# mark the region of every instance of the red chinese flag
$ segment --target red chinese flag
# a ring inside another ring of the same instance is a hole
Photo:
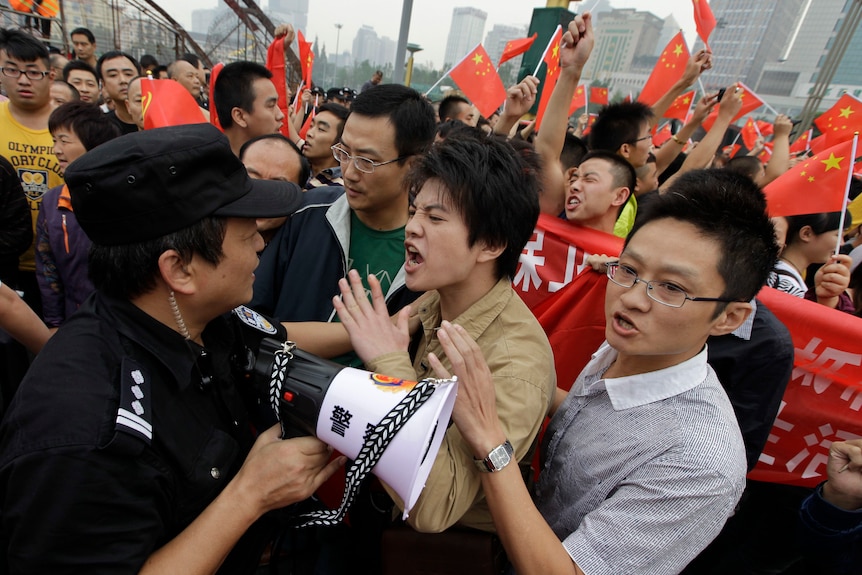
[[[570,116],[574,114],[577,110],[587,107],[586,94],[585,90],[583,85],[579,85],[576,89],[569,109],[568,115]]]
[[[763,149],[757,157],[762,163],[767,164],[772,156],[774,143],[770,142],[765,142]]]
[[[506,97],[506,90],[487,53],[481,43],[456,66],[452,70],[449,75],[473,103],[479,111],[481,115],[487,118],[503,103]]]
[[[650,76],[637,99],[639,101],[650,106],[654,105],[667,91],[669,87],[680,79],[685,71],[685,67],[690,55],[684,39],[682,30],[672,38],[662,52]]]
[[[537,37],[537,33],[534,33],[531,37],[512,40],[507,42],[498,63],[498,67],[505,62],[522,54],[529,50]]]
[[[609,103],[608,92],[607,88],[601,87],[590,87],[590,102],[594,104],[606,106]]]
[[[740,130],[740,134],[745,145],[748,150],[752,150],[756,145],[756,141],[759,135],[754,121],[750,116],[744,125]]]
[[[542,86],[542,92],[537,112],[536,119],[535,130],[539,131],[543,115],[560,73],[560,50],[562,35],[562,29],[559,25],[552,36],[543,56],[543,60],[546,65],[546,74]]]
[[[728,156],[728,157],[732,158],[736,156],[737,154],[741,149],[741,145],[736,143],[727,147],[726,149]]]
[[[656,148],[660,147],[672,137],[671,128],[671,124],[668,122],[663,125],[663,127],[656,132],[652,139],[653,144]]]
[[[797,138],[790,147],[789,151],[793,154],[801,153],[806,151],[809,147],[813,131],[813,129],[809,129]]]
[[[271,79],[276,89],[278,96],[277,105],[287,119],[288,115],[288,110],[289,103],[287,98],[286,75],[286,67],[284,51],[284,36],[274,40],[267,50],[266,67],[273,75]]]
[[[209,90],[210,122],[213,125],[223,132],[223,130],[218,119],[217,109],[215,103],[214,91],[216,82],[219,74],[224,67],[224,63],[219,62],[212,68],[210,77]]]
[[[148,129],[189,124],[206,123],[206,118],[195,100],[187,90],[177,82],[173,80],[157,80],[145,79],[141,81],[144,128]]]
[[[764,190],[767,200],[768,212],[770,216],[786,216],[839,211],[843,208],[850,172],[854,164],[854,156],[855,140],[848,140],[801,162],[767,185]]]
[[[297,31],[297,39],[299,50],[299,55],[303,80],[304,85],[309,89],[312,85],[312,74],[314,62],[314,55],[311,42],[306,42],[304,37],[301,31]]]
[[[708,2],[705,0],[693,0],[694,18],[698,35],[703,41],[708,49],[708,38],[716,25],[716,21]]]
[[[811,139],[809,149],[810,153],[815,155],[821,153],[828,148],[827,141],[825,135],[821,134],[821,135],[815,138]]]
[[[774,131],[773,125],[771,123],[761,120],[756,120],[755,123],[761,136],[765,138],[771,135],[773,135]]]
[[[743,101],[741,108],[731,121],[732,123],[747,114],[752,112],[764,104],[763,100],[755,93],[740,82],[737,84],[738,89],[742,91],[741,97]],[[707,117],[702,124],[703,128],[708,131],[713,125],[718,114],[718,107],[716,107]]]
[[[668,108],[663,117],[671,119],[676,119],[685,122],[695,95],[694,89],[682,94],[675,99]]]
[[[854,132],[862,132],[862,101],[850,95],[845,93],[831,108],[814,120],[815,124],[825,136],[827,145],[832,146],[853,137]]]
[[[308,131],[310,129],[313,118],[316,116],[316,110],[313,106],[311,112],[307,117],[300,130],[299,133],[300,138],[305,139]]]

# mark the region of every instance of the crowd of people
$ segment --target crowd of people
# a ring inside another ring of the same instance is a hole
[[[653,145],[655,127],[673,101],[711,68],[711,52],[693,53],[682,76],[655,105],[624,101],[604,106],[593,124],[569,118],[569,107],[595,42],[590,14],[576,15],[562,36],[559,74],[538,129],[523,122],[536,102],[540,80],[530,75],[508,90],[502,109],[484,119],[466,97],[453,94],[436,103],[408,87],[387,83],[379,71],[359,89],[306,87],[297,96],[260,62],[239,61],[224,65],[212,87],[200,59],[189,53],[166,65],[113,49],[98,55],[94,35],[84,27],[71,31],[74,58],[68,61],[22,30],[0,30],[0,341],[0,571],[13,573],[93,572],[254,573],[267,564],[283,573],[410,573],[412,560],[442,573],[719,573],[729,568],[741,573],[856,573],[862,549],[862,439],[832,444],[825,483],[787,498],[746,481],[766,443],[793,368],[793,344],[787,329],[756,296],[765,285],[853,315],[862,315],[862,222],[840,212],[769,218],[763,188],[801,159],[790,152],[791,119],[777,116],[767,165],[753,153],[729,159],[721,145],[743,101],[737,85],[700,98],[689,120],[660,148]],[[405,521],[394,519],[405,504],[391,487],[374,478],[363,485],[345,525],[292,529],[291,516],[328,505],[319,494],[351,464],[315,437],[284,438],[254,372],[254,360],[265,337],[288,340],[322,358],[409,381],[457,375],[459,387],[452,418],[420,498]],[[554,352],[539,321],[511,284],[541,213],[575,227],[625,239],[621,254],[592,254],[584,273],[606,275],[605,340],[574,382],[557,382]],[[752,528],[732,521],[759,501],[791,505],[794,520],[773,526],[794,540],[740,565],[732,542]],[[145,129],[144,81],[174,80],[186,90],[208,122]],[[289,46],[294,30],[283,25],[278,33]]]

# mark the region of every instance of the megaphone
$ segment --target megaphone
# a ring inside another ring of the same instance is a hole
[[[407,516],[420,495],[446,432],[456,396],[457,383],[455,379],[410,381],[343,366],[297,349],[293,343],[264,338],[254,366],[258,376],[268,381],[270,402],[280,420],[284,437],[292,436],[291,427],[313,435],[360,464],[372,460],[368,454],[380,449],[370,471],[395,491],[404,503],[403,519]],[[342,507],[349,506],[347,492]]]

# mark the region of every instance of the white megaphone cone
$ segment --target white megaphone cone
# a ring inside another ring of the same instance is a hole
[[[355,461],[368,440],[381,442],[385,449],[371,471],[396,492],[404,503],[405,519],[421,493],[447,429],[456,396],[457,383],[452,379],[435,382],[418,403],[418,408],[410,408],[399,418],[390,417],[394,410],[404,409],[404,402],[414,398],[417,383],[336,364],[270,339],[262,342],[256,369],[270,380],[270,398],[279,416],[286,436],[290,434],[286,428],[291,425],[315,436]],[[393,436],[388,436],[387,427],[380,422],[398,420]]]

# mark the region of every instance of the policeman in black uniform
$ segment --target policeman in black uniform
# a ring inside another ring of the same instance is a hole
[[[306,498],[344,461],[341,457],[329,463],[330,448],[312,437],[282,440],[276,427],[262,431],[255,441],[249,415],[256,398],[238,365],[246,364],[262,337],[287,338],[281,326],[240,305],[250,300],[258,251],[264,247],[253,218],[287,215],[300,205],[301,192],[294,184],[250,179],[218,129],[202,123],[130,134],[92,150],[68,167],[66,174],[76,217],[92,241],[90,271],[97,291],[48,343],[29,370],[0,428],[0,573],[149,573],[252,573],[269,534],[264,514]]]

